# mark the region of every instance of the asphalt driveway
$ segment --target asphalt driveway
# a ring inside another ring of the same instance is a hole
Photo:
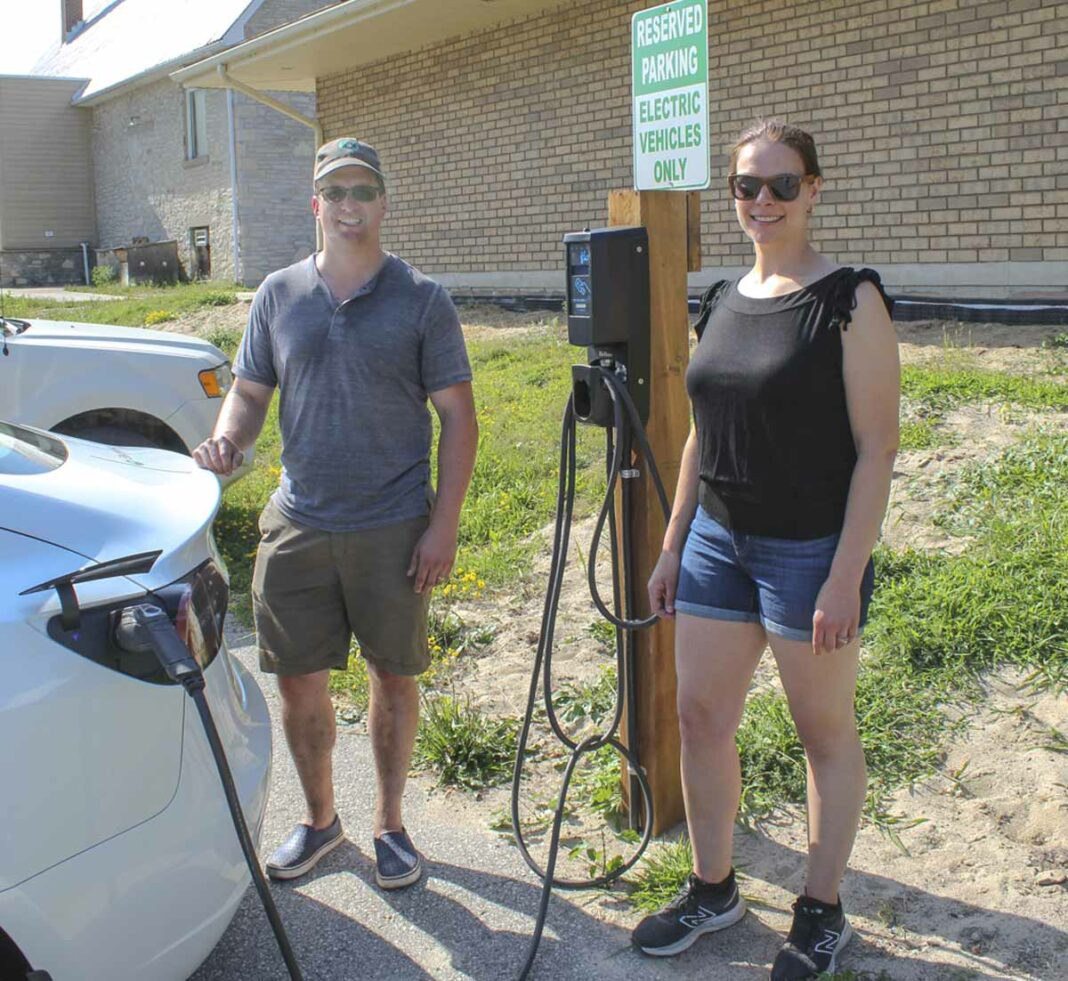
[[[374,886],[371,835],[372,762],[369,740],[361,730],[341,728],[335,755],[335,774],[339,810],[348,839],[303,880],[270,886],[306,978],[326,981],[345,979],[479,979],[485,981],[517,977],[526,957],[541,888],[515,848],[487,826],[487,809],[464,794],[441,791],[426,777],[410,780],[406,798],[406,822],[428,864],[427,875],[412,888],[389,895]],[[616,923],[606,922],[604,909],[586,910],[601,899],[600,893],[555,894],[532,977],[546,979],[694,978],[707,975],[709,962],[668,966],[637,954],[629,945],[629,928],[635,914],[621,909]],[[255,890],[250,890],[223,939],[191,981],[269,981],[288,977]],[[261,676],[275,726],[275,762],[262,851],[266,852],[284,838],[303,811],[299,784],[280,729],[278,696],[272,681]],[[255,651],[247,632],[231,636],[231,650],[250,668],[257,671]]]

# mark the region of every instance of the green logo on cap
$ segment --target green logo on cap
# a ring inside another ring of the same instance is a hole
[[[357,150],[361,147],[359,141],[350,139],[343,139],[338,142],[338,148],[344,150]]]

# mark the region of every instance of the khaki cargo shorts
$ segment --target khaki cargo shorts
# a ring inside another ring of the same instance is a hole
[[[412,676],[422,673],[430,664],[427,636],[427,619],[430,593],[417,594],[406,572],[416,543],[429,524],[427,516],[356,532],[330,533],[302,525],[286,517],[271,499],[259,518],[261,538],[253,573],[252,596],[262,671],[282,675],[300,675],[328,669],[346,670],[351,636],[356,636],[362,655],[375,666],[395,674]]]

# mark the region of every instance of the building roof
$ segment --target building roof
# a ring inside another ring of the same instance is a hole
[[[146,76],[161,75],[209,55],[215,50],[242,41],[244,25],[264,0],[183,0],[179,3],[156,0],[85,0],[83,23],[68,41],[61,44],[58,39],[34,66],[33,74],[88,79],[88,83],[78,98],[78,102],[93,100]]]

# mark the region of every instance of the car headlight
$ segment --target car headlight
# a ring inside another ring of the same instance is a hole
[[[212,398],[224,397],[232,386],[233,378],[229,363],[225,363],[213,369],[206,369],[199,372],[198,377],[201,386],[207,397]]]

